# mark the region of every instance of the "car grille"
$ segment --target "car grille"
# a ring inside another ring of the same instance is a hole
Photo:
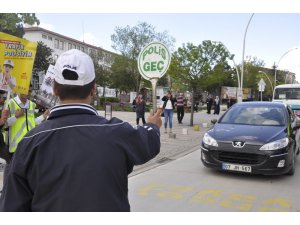
[[[212,156],[217,160],[224,162],[232,163],[245,164],[258,164],[262,163],[265,159],[265,156],[263,155],[247,153],[242,153],[223,151],[210,151],[212,152]]]

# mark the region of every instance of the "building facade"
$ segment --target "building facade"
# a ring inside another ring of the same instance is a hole
[[[39,27],[28,27],[24,29],[25,33],[23,38],[33,42],[43,42],[45,45],[53,50],[52,54],[52,58],[56,61],[60,54],[68,50],[73,49],[77,49],[82,51],[88,54],[93,58],[97,56],[98,61],[99,65],[100,65],[109,70],[117,54],[96,46],[91,45],[81,41],[65,36],[43,28]],[[43,80],[44,73],[33,74],[32,80],[33,78],[32,84],[33,83],[35,90],[39,84],[39,87]]]

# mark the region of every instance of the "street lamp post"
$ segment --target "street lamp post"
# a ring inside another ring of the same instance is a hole
[[[294,50],[296,50],[299,48],[297,47],[290,49],[281,56],[276,66],[275,62],[274,65],[274,78],[275,76],[274,86],[276,86],[276,75],[277,69],[276,69],[279,65],[280,61],[289,53]]]
[[[243,81],[244,65],[244,60],[245,46],[246,36],[249,25],[254,15],[254,14],[253,12],[249,20],[245,31],[243,45],[242,61],[241,72],[241,80],[240,89],[243,90]]]
[[[267,78],[270,83],[272,89],[272,93],[273,95],[274,88],[270,79],[267,74],[263,71],[258,71],[258,73],[264,74]]]

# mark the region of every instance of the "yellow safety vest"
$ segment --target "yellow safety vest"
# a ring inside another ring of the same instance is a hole
[[[36,104],[31,101],[29,101],[29,109],[25,109],[25,114],[21,117],[19,117],[13,125],[9,127],[8,134],[8,140],[6,140],[6,142],[9,146],[9,150],[12,154],[13,153],[15,152],[18,144],[28,131],[29,131],[35,127],[35,110]],[[10,113],[10,117],[15,116],[16,111],[21,109],[21,108],[14,99],[11,99],[8,104],[9,109]]]

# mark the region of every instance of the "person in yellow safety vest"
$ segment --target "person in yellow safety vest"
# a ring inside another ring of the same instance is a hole
[[[48,109],[44,114],[36,118],[35,117],[35,112],[36,104],[28,99],[32,90],[31,86],[28,94],[21,94],[12,99],[8,102],[9,114],[10,114],[8,120],[7,118],[8,134],[5,138],[5,142],[9,145],[9,152],[13,154],[16,150],[18,144],[28,131],[29,131],[46,119],[49,113]]]

